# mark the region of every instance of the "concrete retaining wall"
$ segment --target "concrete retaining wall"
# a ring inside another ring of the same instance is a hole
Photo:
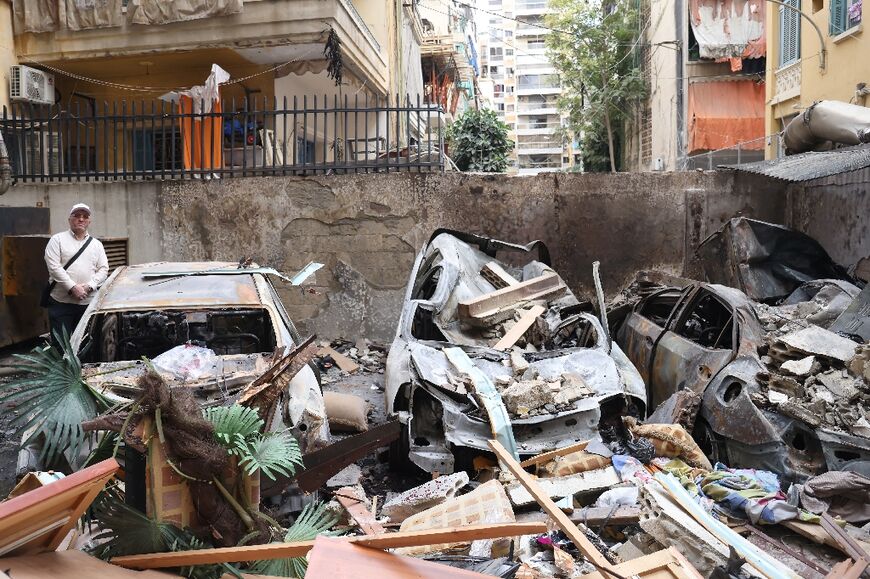
[[[738,214],[797,227],[820,240],[834,257],[848,266],[870,252],[870,237],[867,230],[868,200],[864,190],[870,174],[837,177],[828,183],[790,185],[746,173],[690,173],[558,174],[518,177],[455,174],[382,174],[315,177],[270,177],[212,181],[45,184],[13,187],[0,201],[4,205],[50,206],[52,230],[65,227],[68,207],[81,200],[95,209],[93,232],[97,235],[129,236],[132,262],[162,260],[236,260],[244,256],[292,273],[312,259],[326,264],[312,289],[287,288],[280,290],[292,315],[306,331],[325,337],[365,337],[383,341],[391,340],[414,255],[436,227],[449,227],[521,243],[540,238],[548,244],[556,268],[577,293],[591,292],[591,261],[600,260],[606,294],[613,295],[633,279],[636,270],[655,268],[678,274],[697,275],[694,247],[729,218]]]

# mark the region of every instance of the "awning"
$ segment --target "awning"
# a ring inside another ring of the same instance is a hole
[[[748,150],[761,150],[765,146],[761,138],[765,136],[764,118],[765,106],[765,88],[763,83],[758,83],[752,80],[700,82],[689,84],[689,154],[732,147],[738,143],[759,139],[742,147]]]

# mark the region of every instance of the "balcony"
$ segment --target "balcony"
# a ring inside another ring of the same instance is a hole
[[[538,25],[530,23],[519,23],[516,29],[515,36],[519,37],[534,36],[545,36],[551,31]]]
[[[139,57],[149,61],[162,55],[196,52],[233,52],[246,63],[267,66],[285,62],[322,59],[323,33],[326,27],[333,27],[341,40],[345,67],[384,95],[387,91],[389,75],[386,52],[381,44],[386,41],[386,28],[378,31],[381,41],[369,28],[352,0],[320,0],[316,2],[293,0],[246,0],[241,13],[158,25],[133,24],[134,10],[116,16],[118,26],[77,30],[67,29],[63,23],[58,30],[38,34],[24,33],[16,36],[15,41],[19,61],[51,64],[72,72],[82,73],[87,67],[124,57]],[[357,0],[365,13],[377,12],[371,0]],[[119,78],[127,71],[110,70],[109,74]],[[368,14],[370,22],[377,22],[373,14]],[[208,60],[204,63],[207,68],[214,60]]]
[[[517,84],[517,95],[548,94],[557,94],[561,92],[560,82],[558,75],[552,74],[542,74],[538,75],[528,75],[518,77]]]
[[[525,139],[518,135],[516,150],[518,155],[560,155],[563,150],[561,143],[558,139],[552,137],[540,136]],[[523,160],[521,157],[520,161],[522,166]]]
[[[531,15],[544,14],[549,12],[548,3],[546,0],[525,0],[515,4],[515,15]]]
[[[775,92],[770,104],[774,104],[800,96],[801,82],[801,61],[797,60],[779,69],[774,72],[775,80]]]
[[[16,104],[0,113],[0,130],[8,149],[15,182],[208,179],[270,175],[306,175],[371,172],[438,171],[444,170],[443,143],[440,131],[448,117],[439,106],[407,100],[397,103],[383,99],[338,98],[325,100],[309,95],[282,107],[256,109],[238,101],[224,101],[218,109],[202,113],[192,111],[189,105],[159,101],[123,101],[66,109],[64,104],[36,108]]]
[[[537,118],[529,119],[525,117],[518,122],[516,127],[519,134],[551,134],[562,126],[559,117],[554,115],[551,119],[543,116]]]

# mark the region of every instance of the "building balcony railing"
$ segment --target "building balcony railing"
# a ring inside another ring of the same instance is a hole
[[[557,104],[555,101],[545,102],[525,102],[521,101],[517,103],[517,112],[524,113],[539,112],[539,114],[555,114],[557,110]]]
[[[406,99],[400,103],[378,98],[329,99],[305,96],[290,103],[262,103],[262,107],[228,101],[206,113],[202,102],[193,111],[189,100],[173,103],[160,101],[98,103],[91,107],[38,106],[16,103],[9,109],[3,107],[0,128],[8,147],[15,182],[32,182],[210,178],[270,175],[304,175],[393,171],[440,171],[444,169],[444,143],[439,128],[446,116],[439,106]]]
[[[557,120],[553,121],[541,122],[518,122],[516,126],[517,130],[554,130],[561,127],[561,122]]]

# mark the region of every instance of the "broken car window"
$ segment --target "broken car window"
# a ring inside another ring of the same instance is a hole
[[[678,302],[681,294],[681,290],[673,289],[649,297],[641,306],[639,313],[657,325],[664,327],[674,308]]]
[[[713,294],[704,293],[689,306],[688,315],[684,315],[683,319],[675,329],[678,334],[706,348],[725,349],[732,349],[733,317],[731,310],[721,302]]]
[[[106,362],[130,360],[137,360],[144,356],[152,358],[178,345],[188,343],[209,348],[219,355],[245,354],[274,351],[276,340],[268,312],[264,309],[220,309],[214,310],[180,311],[129,311],[96,315],[91,327],[95,340],[100,346],[87,353],[87,362]]]

